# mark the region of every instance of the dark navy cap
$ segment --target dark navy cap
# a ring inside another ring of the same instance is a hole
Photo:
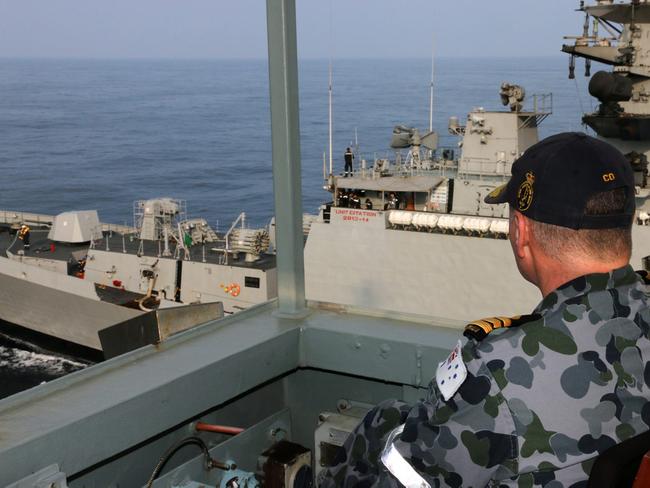
[[[485,203],[509,203],[512,207],[533,220],[574,229],[596,229],[626,227],[630,225],[635,211],[635,191],[633,171],[629,162],[617,149],[605,142],[582,133],[571,132],[558,134],[547,138],[528,148],[521,157],[514,162],[510,182],[497,188],[485,197]],[[613,215],[588,215],[585,209],[587,201],[593,196],[617,188],[625,189],[625,203],[623,212]]]

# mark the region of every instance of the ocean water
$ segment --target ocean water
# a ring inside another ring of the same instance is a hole
[[[225,230],[242,210],[252,225],[266,225],[273,214],[272,174],[267,61],[75,60],[0,60],[0,165],[4,182],[0,195],[0,208],[52,214],[68,210],[97,209],[103,222],[133,223],[133,201],[162,196],[186,199],[189,217],[205,217],[216,229]],[[386,155],[393,125],[402,124],[428,129],[431,60],[403,59],[399,60],[343,60],[333,62],[334,168],[342,170],[344,148],[357,140],[363,159]],[[434,129],[440,133],[442,145],[456,145],[457,139],[447,135],[447,118],[457,115],[462,122],[471,108],[501,109],[498,88],[503,81],[524,85],[527,94],[553,93],[553,113],[540,128],[541,137],[566,130],[584,130],[579,115],[595,107],[586,91],[587,79],[567,80],[567,58],[559,55],[546,58],[436,59],[434,90]],[[328,145],[327,60],[306,60],[299,63],[303,209],[312,213],[329,195],[322,190],[323,155]],[[0,397],[83,367],[88,363],[55,356],[0,336]]]

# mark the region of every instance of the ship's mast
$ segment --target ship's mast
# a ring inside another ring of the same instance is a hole
[[[431,70],[430,88],[429,121],[429,132],[433,132],[433,107],[434,85],[434,65],[435,43],[435,37],[432,42]]]
[[[332,46],[333,40],[333,12],[332,1],[330,0],[329,5],[329,52],[328,79],[328,128],[329,132],[328,136],[329,140],[329,175],[333,175],[333,128],[332,105],[332,66],[333,50]]]
[[[332,175],[333,173],[333,138],[332,115],[332,62],[330,56],[329,67],[328,96],[328,112],[329,134],[329,174]]]

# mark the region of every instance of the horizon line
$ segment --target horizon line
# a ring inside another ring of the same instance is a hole
[[[267,62],[267,57],[174,57],[170,56],[114,57],[66,56],[14,56],[0,55],[0,60],[5,61],[262,61]],[[566,53],[560,52],[556,54],[525,55],[507,56],[500,55],[490,56],[447,56],[443,55],[436,57],[436,60],[474,60],[497,59],[501,60],[544,59],[553,59],[566,56]],[[392,56],[383,57],[371,56],[363,56],[355,57],[348,56],[336,58],[332,61],[357,61],[361,60],[376,61],[416,61],[431,62],[431,57],[404,56],[400,57]],[[322,57],[298,56],[298,61],[330,61],[329,57]]]

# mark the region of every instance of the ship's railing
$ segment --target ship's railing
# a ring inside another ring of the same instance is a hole
[[[360,167],[352,171],[352,177],[371,178],[375,178],[395,176],[442,176],[455,174],[458,168],[457,162],[452,159],[447,159],[443,156],[432,159],[427,158],[417,162],[410,162],[402,160],[390,160],[386,158],[377,158],[371,167]]]
[[[440,175],[440,172],[448,172],[457,170],[456,158],[458,149],[457,145],[443,145],[434,150],[422,149],[417,158],[413,157],[410,150],[406,155],[402,151],[374,153],[370,165],[365,158],[361,158],[361,162],[352,171],[351,175],[357,177],[403,176],[408,175],[414,176],[419,175]],[[344,176],[344,172],[340,172],[339,176]]]
[[[534,113],[547,116],[551,114],[553,110],[553,96],[552,91],[551,93],[539,94],[533,94],[533,111]]]
[[[467,157],[460,159],[458,167],[458,175],[475,177],[481,180],[496,181],[506,180],[510,178],[512,165],[514,161],[507,161],[505,152],[503,150],[501,155],[497,153],[497,160],[490,158],[485,158]]]
[[[45,214],[32,213],[19,211],[7,210],[0,210],[0,223],[7,224],[18,224],[47,225],[51,225],[54,219],[54,216]]]
[[[101,228],[102,232],[125,234],[130,234],[138,232],[138,229],[132,226],[116,224],[106,223],[102,223]]]
[[[533,94],[533,103],[532,114],[523,118],[519,125],[519,129],[539,126],[553,111],[553,93],[548,93],[544,94]],[[532,124],[534,120],[535,124]]]
[[[7,224],[11,225],[26,224],[39,226],[47,226],[52,225],[54,219],[53,215],[26,212],[9,210],[0,210],[0,224]],[[124,225],[105,223],[101,223],[101,228],[102,232],[113,232],[127,234],[137,232],[136,228],[130,226]]]

